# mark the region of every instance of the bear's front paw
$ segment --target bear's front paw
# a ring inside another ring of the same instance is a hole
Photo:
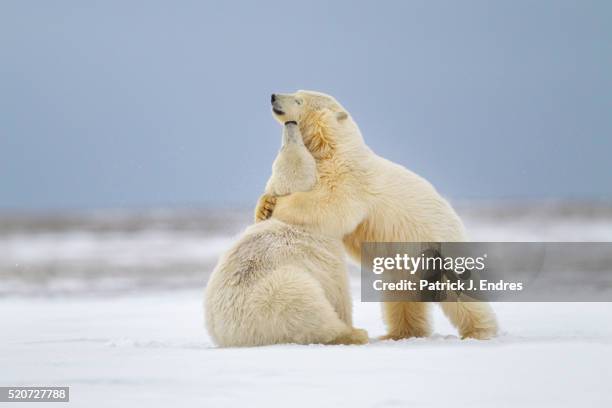
[[[270,218],[273,212],[274,208],[276,204],[276,197],[268,194],[263,194],[260,198],[257,204],[255,211],[255,222],[259,222]]]

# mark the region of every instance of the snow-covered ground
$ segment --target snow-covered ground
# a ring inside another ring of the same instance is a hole
[[[612,362],[612,303],[498,303],[494,305],[503,333],[493,341],[461,341],[437,308],[433,307],[436,334],[432,338],[381,342],[374,339],[384,333],[378,304],[359,302],[359,276],[352,275],[355,325],[367,329],[373,342],[365,346],[303,346],[291,345],[238,349],[215,349],[202,325],[202,288],[210,262],[244,224],[240,216],[232,228],[207,233],[197,232],[201,225],[177,223],[125,229],[89,221],[69,227],[22,227],[6,221],[0,237],[0,287],[0,386],[50,385],[71,387],[71,406],[185,406],[220,407],[247,406],[336,407],[541,406],[612,406],[610,366]],[[463,213],[474,240],[612,240],[612,218],[607,210],[603,214],[550,216],[550,211],[523,216],[503,217],[475,209]],[[178,280],[166,279],[178,262],[181,266]],[[198,250],[196,245],[208,242],[215,244]],[[100,285],[99,280],[115,282],[114,286]],[[56,284],[70,280],[73,285]]]
[[[211,342],[202,326],[201,291],[187,290],[108,298],[32,299],[6,299],[0,302],[1,339],[0,358],[0,385],[67,385],[71,387],[71,404],[75,406],[191,406],[214,407],[237,406],[359,407],[430,406],[610,406],[612,401],[610,365],[612,361],[612,304],[594,303],[520,303],[494,305],[504,332],[498,339],[485,342],[460,340],[435,307],[436,335],[428,339],[377,342],[364,346],[307,346],[289,345],[242,349],[217,349]],[[369,330],[371,338],[383,334],[378,304],[355,303],[355,325]]]

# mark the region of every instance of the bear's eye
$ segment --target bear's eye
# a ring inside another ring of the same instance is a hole
[[[302,101],[298,99],[295,100],[295,101],[297,105],[301,105],[302,103]]]

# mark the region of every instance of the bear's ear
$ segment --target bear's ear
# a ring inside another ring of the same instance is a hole
[[[338,121],[340,121],[344,120],[348,118],[348,114],[346,112],[342,111],[337,113],[336,112],[336,117]]]

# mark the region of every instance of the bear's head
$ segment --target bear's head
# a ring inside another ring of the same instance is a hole
[[[352,147],[359,146],[363,144],[360,132],[348,113],[333,97],[319,92],[301,90],[291,94],[282,94],[278,93],[272,94],[271,100],[273,115],[282,125],[288,121],[296,121],[299,125],[305,144],[316,159],[330,158],[339,151],[345,150]]]

